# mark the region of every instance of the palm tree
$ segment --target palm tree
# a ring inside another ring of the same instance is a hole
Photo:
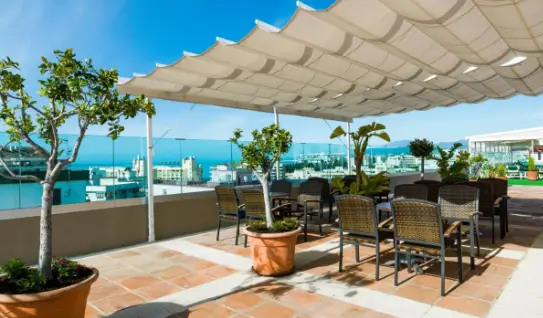
[[[350,138],[352,138],[354,147],[354,158],[356,178],[358,184],[362,184],[362,172],[361,168],[368,144],[369,140],[373,137],[377,137],[390,143],[390,138],[388,134],[382,130],[386,129],[385,125],[374,122],[370,124],[359,127],[357,131],[350,133]],[[341,126],[338,126],[333,132],[330,137],[332,139],[348,135]]]

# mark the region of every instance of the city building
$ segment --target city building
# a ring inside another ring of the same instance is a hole
[[[248,184],[258,182],[258,180],[251,171],[243,167],[237,167],[232,169],[226,164],[221,164],[215,166],[211,168],[211,177],[209,182],[212,184],[238,184],[236,185],[244,184]]]
[[[101,201],[140,197],[145,196],[144,184],[141,183],[135,180],[135,172],[128,168],[124,168],[125,174],[115,173],[119,169],[93,167],[89,169],[88,179],[89,183],[86,187],[86,197],[88,201]]]

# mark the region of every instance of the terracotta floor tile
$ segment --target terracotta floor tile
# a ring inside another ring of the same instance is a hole
[[[199,271],[218,265],[216,264],[208,261],[202,260],[195,262],[184,265],[184,266],[195,271]]]
[[[285,293],[295,288],[286,284],[270,281],[265,283],[258,284],[250,287],[248,290],[264,297],[268,297],[276,299]]]
[[[507,278],[511,277],[516,268],[491,264],[491,265],[480,271],[482,276],[490,275],[494,276],[498,276]]]
[[[438,306],[472,315],[482,317],[486,316],[490,309],[491,303],[484,301],[462,296],[447,295],[449,296],[444,297],[437,302]]]
[[[515,267],[519,264],[520,260],[506,258],[500,257],[493,257],[486,261],[491,264],[510,267]]]
[[[251,250],[248,248],[243,248],[245,249],[241,249],[235,252],[235,254],[246,257],[251,257]]]
[[[442,289],[441,288],[441,277],[427,274],[417,275],[409,280],[409,284],[417,285],[438,290]],[[458,283],[458,282],[448,278],[445,278],[445,290],[446,292]]]
[[[258,307],[254,309],[247,312],[248,315],[257,318],[277,318],[279,317],[284,318],[288,318],[293,317],[297,314],[295,311],[287,307],[274,303],[268,303]]]
[[[204,304],[193,307],[189,309],[187,317],[194,318],[224,318],[232,316],[235,312],[228,308],[214,302],[209,302]]]
[[[192,274],[189,274],[182,276],[169,280],[170,282],[183,288],[189,288],[203,284],[213,280],[213,278],[209,276],[196,273]]]
[[[223,277],[228,276],[236,272],[236,270],[221,265],[217,265],[206,269],[200,272],[202,273],[202,274],[210,276],[214,278],[219,278]]]
[[[167,251],[168,249],[163,247],[156,244],[151,244],[153,245],[148,245],[136,248],[134,250],[142,254],[144,254],[155,255],[164,251]]]
[[[168,259],[174,256],[182,255],[182,253],[172,250],[165,250],[156,254],[155,255],[157,258],[162,259]]]
[[[104,315],[92,306],[87,304],[85,314],[85,318],[100,318]]]
[[[186,275],[191,273],[191,271],[183,267],[179,266],[174,266],[151,273],[153,274],[153,275],[166,280],[175,278],[181,276]]]
[[[160,280],[150,275],[138,275],[140,276],[136,276],[119,281],[118,283],[123,286],[127,288],[132,290],[141,288],[150,285],[154,283],[160,282]]]
[[[163,282],[158,282],[135,290],[133,292],[149,300],[153,300],[158,298],[172,294],[183,289],[171,283]]]
[[[399,287],[394,293],[395,295],[413,300],[424,303],[431,304],[435,303],[440,297],[440,292],[434,289],[427,288],[425,287],[421,287],[417,285],[412,285],[406,284]]]
[[[93,305],[104,312],[110,314],[121,309],[143,303],[145,302],[145,299],[132,293],[127,292],[123,294],[111,297],[94,302],[93,301]]]
[[[465,282],[467,282],[480,285],[489,286],[495,287],[501,289],[506,285],[509,278],[499,276],[489,275],[484,275],[480,276],[476,274],[474,274],[468,278]]]
[[[351,315],[351,317],[359,317],[361,313],[367,311],[366,309],[338,300],[330,298],[323,298],[319,303],[313,306],[306,308],[308,312],[308,317],[315,318],[341,317],[345,317]],[[355,313],[359,316],[354,315]]]
[[[263,298],[253,293],[247,292],[239,292],[227,296],[221,299],[221,303],[226,306],[235,310],[245,310],[256,306],[264,302]]]
[[[450,295],[459,296],[461,295],[479,299],[490,302],[494,301],[498,298],[502,291],[500,288],[472,283],[468,281],[460,285],[451,292]]]
[[[105,279],[102,277],[98,277],[98,278],[92,285],[92,287],[97,288],[104,285],[105,284],[109,282],[109,281]]]
[[[175,265],[179,265],[186,266],[190,264],[201,260],[197,258],[192,256],[181,254],[182,255],[178,255],[170,257],[168,260],[169,261]]]
[[[88,299],[88,301],[95,301],[106,298],[125,293],[126,289],[114,283],[110,282],[109,282],[97,287],[93,286],[92,285],[91,290]]]
[[[124,258],[133,256],[142,255],[134,250],[125,250],[123,251],[114,252],[110,253],[104,255],[106,256],[115,259]]]
[[[136,269],[132,268],[128,267],[130,268],[126,268],[115,270],[106,271],[105,273],[102,273],[102,277],[110,281],[114,281],[114,282],[137,276],[144,274],[144,273]]]
[[[295,288],[287,291],[278,298],[278,301],[283,304],[288,305],[291,307],[296,308],[302,309],[306,307],[312,308],[324,300],[324,297],[317,294]]]

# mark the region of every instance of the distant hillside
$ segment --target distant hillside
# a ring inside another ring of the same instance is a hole
[[[370,147],[377,148],[401,148],[408,147],[409,144],[411,140],[398,140],[382,145],[375,145]],[[451,148],[454,143],[458,142],[462,144],[462,148],[467,148],[468,144],[466,140],[457,140],[459,141],[443,142],[434,142],[435,145],[444,148]]]

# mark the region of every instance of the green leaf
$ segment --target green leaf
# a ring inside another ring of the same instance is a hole
[[[330,139],[334,139],[339,137],[344,136],[347,134],[341,126],[337,126],[339,127],[336,127],[330,136]]]

